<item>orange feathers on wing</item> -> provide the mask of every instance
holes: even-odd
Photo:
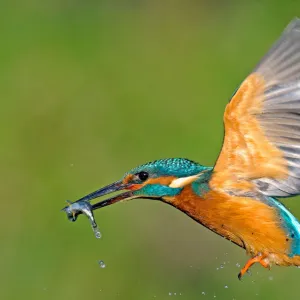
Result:
[[[257,189],[267,196],[288,196],[300,193],[300,19],[295,19],[290,24],[276,43],[251,74],[247,77],[226,107],[224,115],[225,135],[222,149],[214,169],[214,174],[210,183],[211,189],[227,191],[240,190],[244,191]]]

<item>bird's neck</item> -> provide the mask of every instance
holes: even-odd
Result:
[[[212,175],[212,169],[209,169],[196,181],[184,187],[180,194],[170,197],[165,197],[165,201],[183,212],[199,223],[203,225],[218,234],[228,239],[242,247],[244,247],[240,239],[232,234],[224,225],[229,217],[226,213],[230,214],[230,208],[225,210],[218,216],[218,206],[221,202],[223,204],[227,199],[222,198],[226,196],[215,195],[215,192],[210,189],[209,185],[209,181]]]
[[[203,189],[199,195],[194,193],[195,188],[191,185],[185,187],[183,191],[177,196],[171,198],[173,200],[169,199],[168,203],[180,210],[193,219],[207,228],[225,238],[230,240],[234,243],[244,248],[244,245],[241,239],[227,226],[230,219],[230,213],[231,209],[230,205],[224,209],[219,210],[219,206],[223,207],[225,202],[228,200],[213,191],[209,190],[205,193],[205,189],[209,189],[209,185],[202,184]]]

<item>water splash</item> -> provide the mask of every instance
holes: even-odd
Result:
[[[100,267],[101,268],[105,268],[106,266],[106,265],[103,260],[99,260],[98,263]]]

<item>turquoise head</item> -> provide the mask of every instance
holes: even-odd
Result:
[[[168,197],[174,197],[180,194],[184,187],[188,184],[196,180],[201,172],[212,169],[211,168],[205,167],[193,161],[182,158],[171,158],[158,160],[141,165],[125,173],[121,180],[119,180],[96,191],[78,200],[79,201],[88,201],[118,191],[123,191],[123,192],[113,197],[97,203],[92,206],[93,210],[124,200],[140,198],[159,200],[163,201]]]

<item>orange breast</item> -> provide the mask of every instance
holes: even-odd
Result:
[[[189,185],[184,190],[178,197],[166,200],[181,210],[206,227],[220,235],[230,240],[236,244],[246,249],[251,255],[255,255],[259,253],[277,253],[281,255],[287,256],[289,252],[291,242],[287,236],[286,232],[281,226],[281,221],[275,209],[267,205],[260,201],[251,198],[231,196],[227,194],[214,191],[210,191],[202,197],[196,196]]]

